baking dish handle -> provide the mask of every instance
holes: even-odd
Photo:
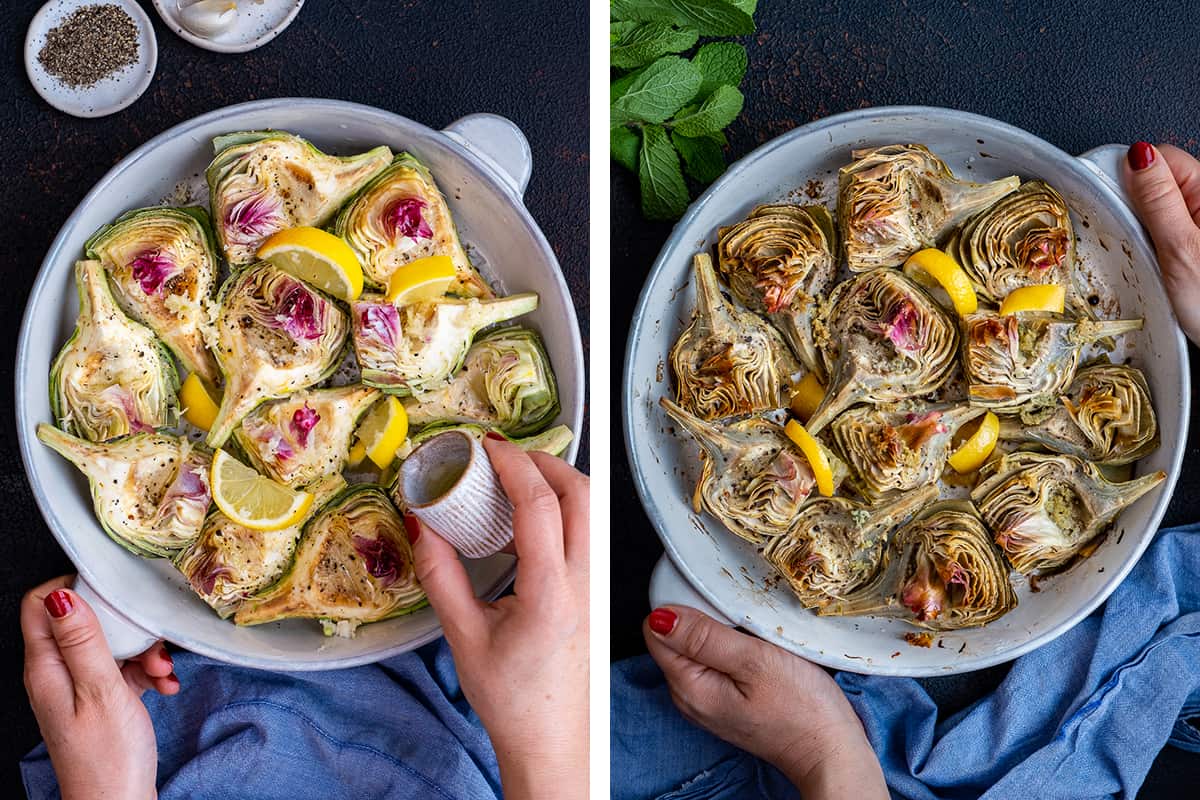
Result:
[[[522,198],[530,180],[532,168],[532,155],[528,141],[518,126],[507,118],[492,113],[476,113],[459,118],[446,127],[443,133],[464,147],[495,172],[509,190],[518,198]]]
[[[1077,157],[1092,171],[1096,174],[1112,189],[1117,193],[1126,206],[1132,208],[1132,202],[1123,185],[1122,176],[1122,163],[1128,150],[1128,145],[1114,143],[1099,146],[1081,154]]]
[[[81,577],[77,577],[72,589],[85,600],[97,616],[110,649],[117,660],[122,660],[140,654],[156,642],[158,638],[129,621],[97,594],[93,587]]]
[[[664,554],[658,561],[653,571],[650,582],[649,593],[651,608],[656,608],[666,605],[688,606],[697,609],[726,625],[734,624],[697,592],[678,570],[668,556]]]

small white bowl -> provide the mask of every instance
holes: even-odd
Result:
[[[221,53],[239,53],[253,50],[268,43],[290,25],[300,11],[304,0],[238,0],[238,17],[230,28],[211,38],[199,36],[185,27],[181,20],[180,8],[190,4],[196,0],[153,0],[154,7],[171,30],[188,42],[202,48]]]

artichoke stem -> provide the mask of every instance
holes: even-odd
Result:
[[[1115,492],[1107,496],[1107,501],[1103,503],[1103,508],[1098,512],[1098,516],[1104,517],[1117,512],[1132,504],[1160,484],[1166,479],[1166,473],[1160,470],[1150,474],[1124,482],[1115,485]]]
[[[736,450],[734,442],[717,426],[706,422],[691,414],[664,395],[659,401],[661,406],[671,418],[687,430],[716,461],[723,462],[727,460],[726,454]]]
[[[725,302],[720,290],[710,255],[705,253],[694,256],[694,266],[697,297],[697,317],[709,328],[713,327],[713,321],[726,311]]]
[[[942,196],[950,215],[945,224],[946,228],[956,226],[1019,188],[1020,180],[1018,176],[1010,176],[985,184],[981,184],[954,180],[941,186]]]
[[[807,431],[814,435],[818,433],[828,424],[842,412],[859,401],[862,393],[862,388],[858,381],[851,379],[845,379],[839,374],[835,374],[833,381],[821,403],[811,417],[806,426]]]
[[[867,530],[881,525],[885,530],[895,526],[896,522],[911,516],[927,504],[936,500],[939,495],[939,490],[936,484],[928,484],[907,492],[891,501],[887,501],[872,507],[864,527]]]
[[[1143,326],[1143,319],[1134,320],[1118,320],[1106,321],[1084,320],[1079,322],[1074,332],[1074,338],[1079,342],[1089,343],[1135,331],[1141,330]]]
[[[94,456],[100,454],[100,449],[81,439],[73,436],[47,423],[38,423],[36,430],[36,434],[39,440],[86,473],[88,465]]]

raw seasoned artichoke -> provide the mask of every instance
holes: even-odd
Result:
[[[963,365],[971,404],[1001,413],[1014,413],[1028,406],[1052,405],[1074,378],[1083,347],[1101,339],[1141,329],[1143,320],[1092,321],[1078,320],[1055,313],[1029,311],[1001,316],[992,312],[978,312],[964,318]]]
[[[463,363],[475,335],[481,329],[533,311],[538,306],[538,296],[532,292],[491,300],[446,300],[421,302],[397,307],[377,295],[366,296],[352,304],[355,349],[362,372],[362,382],[397,395],[421,395],[445,386]]]
[[[527,452],[543,452],[560,457],[568,448],[574,437],[569,427],[565,425],[557,425],[537,434],[518,438],[504,437]],[[418,444],[432,437],[453,430],[460,431],[480,440],[489,432],[487,428],[472,424],[464,424],[442,425],[430,425],[410,437],[405,453],[410,453]]]
[[[809,432],[817,432],[843,411],[860,402],[880,403],[894,402],[931,393],[949,380],[957,352],[958,330],[946,312],[920,287],[897,270],[877,269],[844,282],[834,289],[824,321],[825,337],[822,351],[830,378],[825,397],[808,422]]]
[[[130,211],[96,232],[85,244],[86,256],[101,262],[109,274],[117,300],[131,316],[151,328],[179,359],[188,371],[196,374],[210,386],[218,386],[219,376],[216,361],[207,348],[210,307],[217,280],[216,244],[207,212],[201,208],[152,207]]]
[[[539,337],[533,330],[513,327],[500,329],[480,337],[469,348],[461,370],[447,386],[404,401],[410,427],[417,428],[439,422],[473,423],[497,430],[509,436],[520,437],[535,432],[557,416],[560,410],[556,379]]]
[[[431,256],[448,256],[455,266],[457,277],[448,292],[465,297],[493,297],[493,293],[487,283],[472,265],[463,248],[445,200],[428,169],[409,153],[399,153],[390,165],[366,183],[339,212],[333,227],[336,234],[346,240],[359,257],[366,282],[376,288],[386,288],[392,274],[400,267],[416,259]]]
[[[49,377],[51,408],[58,426],[91,441],[100,442],[134,433],[145,433],[173,425],[175,421],[179,383],[174,363],[169,354],[148,328],[126,317],[113,298],[104,269],[98,261],[78,261],[75,270],[80,309],[75,331],[53,363]]]
[[[747,220],[719,230],[718,269],[738,299],[753,311],[765,314],[781,333],[805,368],[825,378],[814,339],[812,325],[818,298],[826,295],[837,273],[835,230],[832,218],[825,206],[766,205],[755,208]]]
[[[74,437],[42,422],[37,428],[37,436],[45,444],[73,463],[89,480],[97,519],[110,537],[130,551],[145,557],[169,557],[190,543],[199,533],[210,504],[209,471],[211,457],[183,439],[164,434],[138,434],[108,443],[93,443]]]
[[[802,452],[788,437],[781,426],[761,418],[752,418],[722,426],[698,418],[664,396],[659,400],[668,415],[690,433],[703,448],[701,472],[692,503],[696,512],[708,511],[736,535],[754,544],[782,535],[792,528],[816,487],[814,474]],[[845,466],[833,453],[825,452],[833,470],[835,489],[848,474]]]
[[[281,230],[298,226],[324,226],[347,199],[392,161],[392,152],[383,145],[356,156],[340,157],[326,155],[305,139],[286,132],[268,130],[231,133],[213,139],[215,157],[206,171],[215,229],[226,259],[235,267],[253,262],[260,245],[271,235]]]
[[[324,477],[339,473],[346,465],[352,436],[361,419],[380,396],[379,390],[357,385],[302,391],[283,399],[265,403],[249,413],[242,421],[234,436],[254,467],[260,472],[292,488],[306,486]]]
[[[291,565],[276,583],[242,605],[233,617],[238,625],[255,625],[287,618],[314,618],[359,625],[410,613],[428,604],[424,593],[415,576],[411,549],[401,517],[382,488],[365,484],[345,489],[305,523]]]
[[[1101,534],[1118,513],[1162,482],[1166,476],[1160,471],[1126,482],[1112,483],[1105,479],[1095,465],[1070,455],[1050,455],[1018,451],[984,466],[983,479],[971,495],[996,539],[1015,569],[1022,573],[1051,573],[1065,566],[1076,556],[1089,554]]]
[[[698,253],[694,259],[697,305],[694,318],[672,347],[669,357],[675,380],[677,402],[687,411],[706,421],[773,410],[786,406],[791,375],[800,369],[777,330],[756,315],[736,308],[725,299],[720,290],[710,256]]]
[[[935,246],[945,233],[971,216],[1018,188],[1019,178],[1012,176],[986,184],[977,184],[956,179],[945,163],[922,145],[908,144],[852,151],[853,162],[839,171],[838,224],[848,265],[853,272],[863,272],[879,267],[897,267],[916,250]]]
[[[218,416],[211,427],[207,441],[212,448],[222,445],[246,415],[264,401],[281,398],[322,381],[337,370],[349,335],[349,322],[344,311],[323,294],[264,261],[230,276],[221,289],[215,327],[217,358],[226,382]]]

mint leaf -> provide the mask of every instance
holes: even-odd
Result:
[[[675,56],[664,56],[647,67],[612,104],[612,119],[631,118],[653,123],[661,123],[677,112],[696,94],[702,79],[698,70],[688,60]]]
[[[702,46],[691,60],[692,64],[701,72],[703,80],[698,95],[701,99],[705,98],[721,85],[738,86],[743,79],[748,65],[748,59],[745,47],[734,42],[714,42]]]
[[[695,29],[702,36],[725,36],[749,34],[756,30],[752,17],[742,6],[748,5],[748,0],[738,0],[738,4],[725,0],[611,0],[610,5],[611,16],[620,20],[634,20],[650,22],[666,22]]]
[[[623,34],[610,50],[610,65],[617,68],[633,68],[642,66],[666,54],[681,52],[689,49],[696,44],[699,35],[694,29],[680,29],[666,23],[657,22],[639,24]],[[624,26],[630,23],[616,23]]]
[[[692,107],[685,109],[681,115],[675,118],[672,124],[673,129],[682,136],[691,137],[699,137],[720,131],[731,123],[740,114],[744,99],[739,90],[733,86],[721,85],[698,108]]]
[[[615,103],[620,97],[626,93],[632,84],[645,70],[644,69],[635,70],[614,81],[610,87],[610,103]]]
[[[690,138],[672,132],[671,140],[683,159],[687,174],[701,183],[708,184],[715,180],[724,172],[726,166],[721,144],[713,137]]]
[[[610,24],[610,45],[615,45],[624,36],[634,29],[639,27],[640,23],[633,21],[612,21]]]
[[[679,219],[689,203],[689,196],[683,177],[678,156],[670,141],[664,128],[657,125],[648,125],[643,130],[643,141],[638,165],[643,215],[648,219],[668,220]]]
[[[612,158],[630,170],[636,172],[638,154],[641,144],[640,138],[637,132],[623,125],[610,129],[610,147]]]
[[[757,0],[727,0],[733,5],[748,14],[752,15],[756,12]]]

